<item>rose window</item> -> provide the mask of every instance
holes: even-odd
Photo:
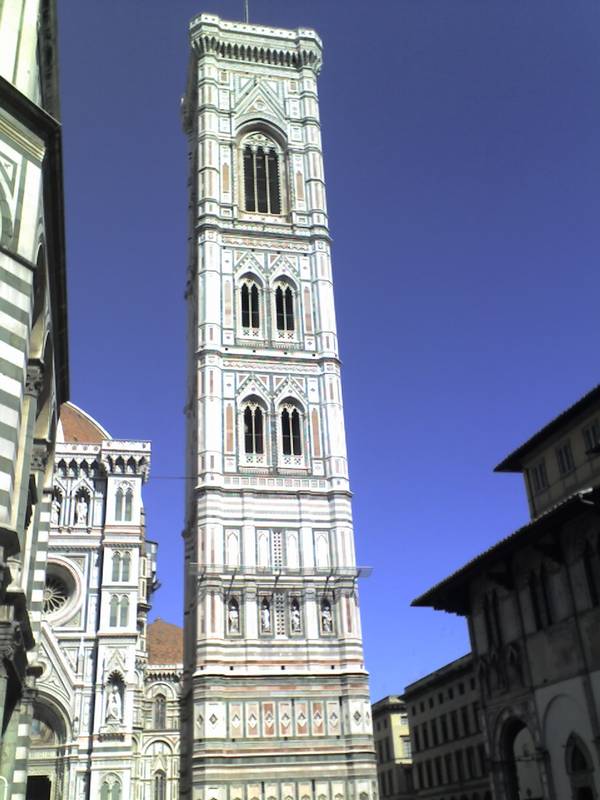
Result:
[[[53,613],[61,609],[66,603],[69,597],[68,589],[65,583],[59,578],[53,575],[49,575],[46,580],[43,598],[43,609],[44,613],[49,614]]]

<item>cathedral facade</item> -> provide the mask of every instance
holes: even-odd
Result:
[[[54,443],[58,407],[69,395],[61,130],[58,99],[56,17],[55,0],[13,0],[0,3],[0,798],[25,799],[27,776],[26,769],[34,685],[39,670],[34,654],[40,624],[49,523]]]
[[[204,14],[192,20],[189,82],[183,108],[190,162],[190,259],[187,288],[189,327],[187,514],[184,532],[186,575],[184,680],[182,710],[182,796],[188,800],[372,800],[377,790],[368,681],[364,666],[346,449],[317,92],[322,44],[313,30],[284,30],[232,22]]]
[[[146,538],[142,491],[150,470],[150,442],[114,440],[102,426],[70,402],[62,406],[58,430],[41,629],[37,658],[41,673],[34,697],[26,797],[37,800],[176,800],[178,793],[179,749],[179,691],[182,666],[182,629],[160,621],[147,625],[151,596],[156,586],[156,545]]]

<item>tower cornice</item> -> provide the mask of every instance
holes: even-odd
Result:
[[[299,29],[291,30],[222,20],[217,15],[201,14],[193,19],[190,24],[190,35],[193,52],[198,56],[214,55],[224,59],[295,69],[310,68],[318,75],[322,62],[322,43],[315,31],[310,29]]]

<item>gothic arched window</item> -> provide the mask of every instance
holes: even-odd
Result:
[[[121,784],[119,780],[116,776],[109,776],[103,780],[100,795],[100,800],[121,800]]]
[[[166,699],[164,695],[160,694],[154,698],[154,727],[161,730],[166,728]]]
[[[290,286],[284,283],[281,283],[276,286],[275,293],[276,321],[277,332],[281,335],[285,335],[289,336],[293,335],[295,327],[294,302],[294,291]]]
[[[154,776],[153,789],[153,800],[166,800],[166,777],[165,772],[161,770],[156,772]]]
[[[255,403],[250,403],[245,406],[243,414],[244,432],[244,449],[246,454],[256,455],[260,455],[264,453],[264,415],[262,409]]]
[[[299,410],[293,405],[288,403],[283,406],[280,415],[281,423],[282,451],[284,455],[289,455],[302,456],[301,420],[301,416]]]
[[[129,607],[129,600],[127,596],[121,598],[119,610],[119,623],[120,627],[125,627],[128,625]]]
[[[128,487],[125,492],[125,500],[124,517],[124,521],[132,521],[132,507],[133,493],[131,487]]]
[[[281,214],[280,166],[280,149],[273,140],[259,132],[254,132],[245,139],[243,145],[244,203],[245,211],[271,214]]]
[[[131,556],[129,552],[125,552],[121,558],[121,581],[129,581],[130,577],[130,572]]]
[[[132,521],[132,510],[133,492],[131,486],[127,484],[125,484],[118,487],[115,498],[115,521]]]
[[[260,326],[260,291],[256,282],[251,278],[247,278],[243,280],[240,291],[241,313],[241,320],[242,328],[249,329],[258,330]]]
[[[114,552],[112,558],[112,582],[121,580],[121,554],[118,552]]]
[[[124,495],[123,490],[120,486],[117,490],[115,500],[115,519],[120,522],[123,518]]]
[[[112,595],[110,603],[109,627],[117,627],[118,623],[119,605],[119,599],[116,595]]]

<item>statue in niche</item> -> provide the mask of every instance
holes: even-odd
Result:
[[[121,722],[123,710],[121,693],[118,684],[112,680],[108,686],[108,691],[106,709],[105,720],[107,723],[112,722]]]
[[[229,633],[239,633],[239,612],[237,603],[234,599],[229,603],[228,612],[228,629]]]
[[[76,525],[81,525],[83,526],[87,525],[88,517],[88,503],[85,495],[81,494],[77,502],[76,507]]]
[[[333,622],[331,608],[329,601],[324,600],[321,606],[321,621],[322,631],[325,633],[331,633],[333,629]]]
[[[271,632],[271,612],[268,600],[266,598],[262,601],[260,613],[261,627],[261,632],[266,633]]]
[[[54,495],[52,500],[51,507],[51,524],[55,525],[59,525],[61,508],[61,503],[59,495]]]
[[[291,606],[290,617],[291,629],[292,633],[301,633],[301,619],[299,605],[298,601],[294,599]]]

